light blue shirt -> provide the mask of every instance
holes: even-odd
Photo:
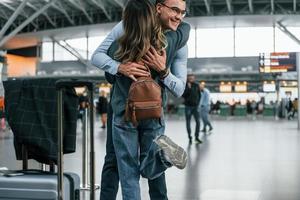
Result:
[[[168,89],[174,96],[179,97],[183,94],[185,87],[186,83],[187,71],[187,61],[188,49],[186,44],[185,46],[178,50],[174,59],[171,65],[169,74],[163,81],[164,84]],[[95,51],[92,56],[91,63],[100,69],[104,70],[104,71],[114,75],[117,74],[120,63],[107,55],[107,52],[113,41],[114,41],[121,37],[124,31],[122,21],[121,21],[111,31],[100,45]]]
[[[206,108],[210,106],[210,93],[208,89],[204,88],[202,92],[201,90],[201,96],[199,105],[200,109],[201,107],[205,107]]]

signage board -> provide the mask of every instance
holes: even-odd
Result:
[[[259,58],[259,71],[262,73],[278,73],[285,72],[296,71],[296,53],[294,52],[276,52],[272,53],[260,53]]]

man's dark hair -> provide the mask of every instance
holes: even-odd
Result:
[[[159,3],[163,3],[167,0],[156,0],[155,5],[157,5]],[[185,1],[187,0],[183,0],[181,1]]]
[[[157,5],[159,3],[163,3],[167,0],[156,0],[155,5]]]

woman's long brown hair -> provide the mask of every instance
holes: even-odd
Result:
[[[159,22],[156,16],[154,6],[147,0],[130,0],[127,4],[123,13],[123,19],[124,33],[119,40],[119,48],[114,56],[123,63],[132,61],[133,62],[137,62],[141,60],[143,56],[147,53],[151,45],[159,52],[166,46],[165,37],[163,33]]]

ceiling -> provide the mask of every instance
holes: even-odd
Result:
[[[0,49],[9,49],[33,45],[42,40],[53,37],[57,39],[62,39],[79,37],[88,35],[93,36],[109,31],[115,23],[121,19],[122,10],[128,0],[0,0],[0,25],[1,29],[0,36]],[[187,0],[187,6],[188,14],[186,20],[191,23],[193,27],[213,27],[246,26],[272,26],[276,21],[280,21],[287,26],[300,26],[300,0]],[[15,37],[16,33],[20,35]]]

